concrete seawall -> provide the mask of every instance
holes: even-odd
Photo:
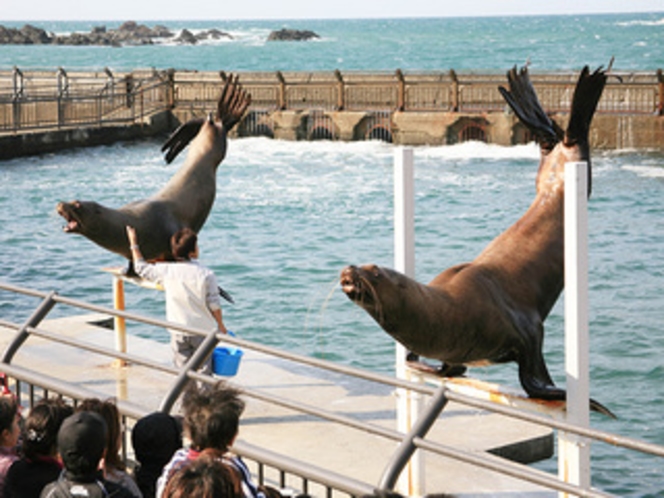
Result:
[[[113,125],[98,127],[87,127],[60,129],[0,135],[0,160],[50,153],[81,147],[108,145],[118,142],[141,139],[166,133],[172,128],[173,117],[170,113],[166,112],[154,116],[145,123],[134,123],[126,125]]]
[[[276,111],[265,115],[253,130],[241,126],[233,132],[233,137],[264,135],[283,140],[311,140],[322,139],[346,141],[357,141],[375,139],[384,140],[399,145],[419,146],[424,145],[435,146],[450,145],[470,140],[477,140],[504,146],[523,144],[531,140],[529,133],[512,113],[463,114],[446,112],[396,112],[376,118],[372,112],[333,111],[324,113],[303,111]],[[165,111],[153,116],[145,123],[96,127],[74,128],[15,134],[0,134],[0,160],[56,152],[73,148],[104,145],[167,134],[179,124],[197,115],[177,110]],[[660,116],[603,114],[595,116],[591,129],[591,147],[604,150],[637,149],[664,151],[664,118]],[[568,116],[564,114],[555,114],[551,117],[564,127]]]

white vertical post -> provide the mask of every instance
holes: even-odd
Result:
[[[584,162],[574,162],[565,164],[564,234],[565,296],[564,301],[565,321],[565,356],[567,399],[567,422],[583,427],[589,427],[589,390],[588,273],[588,218],[587,214],[588,164]],[[585,488],[590,487],[590,449],[588,441],[570,434],[561,432],[559,436],[559,477],[565,481]],[[568,493],[559,493],[563,497],[567,497]]]
[[[395,269],[411,278],[415,278],[414,183],[413,149],[400,147],[395,150],[394,161],[394,241]],[[397,423],[399,431],[406,433],[410,430],[421,412],[422,398],[419,394],[402,389],[397,389]],[[399,480],[397,487],[398,491],[407,496],[422,496],[424,492],[424,470],[422,453],[417,450],[412,459]],[[401,344],[396,343],[396,374],[398,378],[407,379],[408,375],[405,362],[406,350]]]

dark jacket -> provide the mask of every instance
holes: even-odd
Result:
[[[111,482],[104,479],[101,473],[90,479],[72,479],[65,470],[57,480],[51,483],[44,488],[41,494],[41,498],[134,498],[132,494],[125,488],[117,484]]]
[[[41,492],[45,486],[58,478],[63,470],[61,466],[54,458],[43,458],[31,460],[26,458],[23,458],[13,463],[9,469],[5,478],[5,483],[4,494],[5,498],[39,498]]]

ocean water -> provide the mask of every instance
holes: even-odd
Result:
[[[392,173],[394,146],[379,142],[285,142],[259,138],[231,140],[228,156],[219,170],[216,203],[200,237],[202,263],[212,267],[237,304],[224,306],[226,325],[244,338],[366,369],[389,373],[393,370],[393,342],[367,314],[345,298],[338,286],[338,274],[347,264],[393,264]],[[198,69],[255,70],[409,69],[416,70],[504,70],[529,58],[539,70],[569,69],[606,63],[614,54],[618,70],[651,71],[664,66],[664,13],[646,15],[416,20],[163,23],[171,27],[219,28],[236,34],[237,40],[198,47],[161,46],[114,48],[86,47],[0,47],[0,67],[93,69],[107,66],[119,69],[150,66]],[[618,421],[592,414],[592,427],[664,445],[664,426],[661,415],[664,404],[664,255],[664,155],[660,152],[623,150],[593,155],[593,194],[589,204],[591,395],[618,414]],[[58,200],[92,199],[113,208],[152,194],[174,174],[183,159],[166,166],[159,153],[160,140],[148,140],[0,162],[0,277],[2,281],[111,306],[111,277],[100,269],[125,263],[82,237],[61,232],[63,221],[54,211]],[[472,142],[448,147],[416,147],[416,277],[425,283],[450,265],[473,259],[496,235],[516,221],[532,202],[539,152],[535,145],[501,147]],[[664,497],[664,462],[597,443],[593,445],[593,483],[605,491],[628,497]],[[545,359],[555,382],[564,386],[562,297],[545,324]],[[127,309],[163,318],[163,295],[127,285]],[[315,30],[323,40],[305,44],[265,44],[266,33],[284,26]],[[515,364],[473,369],[470,375],[519,388]],[[4,318],[21,322],[36,305],[35,299],[9,299],[0,292],[0,312]],[[99,23],[57,23],[39,25],[53,31],[88,30]],[[166,342],[166,332],[145,326],[130,326],[129,332]],[[556,458],[536,465],[548,471],[556,468]]]
[[[162,23],[176,33],[185,28],[193,32],[215,28],[231,34],[234,39],[209,42],[194,46],[182,46],[171,42],[150,46],[116,48],[108,47],[26,46],[12,47],[2,46],[0,53],[0,69],[29,68],[101,69],[124,70],[145,67],[209,70],[264,71],[347,70],[450,70],[489,70],[504,71],[514,65],[530,61],[534,71],[578,69],[584,65],[607,65],[612,56],[616,58],[615,68],[622,70],[654,70],[664,66],[664,10],[658,13],[622,15],[528,16],[522,17],[349,20],[219,21],[150,21],[141,23],[151,26]],[[312,30],[320,36],[320,40],[304,43],[265,42],[270,32],[283,27]],[[122,23],[96,22],[41,22],[32,24],[54,33],[88,32],[95,26],[117,27]],[[21,27],[21,22],[3,22],[4,26]]]

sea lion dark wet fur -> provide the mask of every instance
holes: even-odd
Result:
[[[513,225],[495,239],[471,262],[458,265],[443,271],[426,286],[396,271],[371,265],[361,267],[349,266],[342,271],[340,280],[342,288],[349,298],[368,312],[384,330],[415,354],[443,361],[442,373],[468,365],[515,361],[518,365],[520,383],[530,397],[551,400],[565,400],[566,392],[555,386],[546,367],[542,353],[544,322],[564,287],[564,164],[571,161],[590,161],[588,138],[589,126],[607,79],[606,72],[600,68],[591,74],[587,66],[581,72],[575,89],[569,123],[565,133],[545,114],[537,98],[526,69],[508,71],[509,90],[500,87],[501,93],[520,120],[536,137],[541,149],[541,160],[536,182],[536,197],[526,213]],[[589,404],[593,410],[612,416],[611,411],[592,399]]]
[[[118,209],[109,208],[92,201],[59,202],[57,212],[67,220],[64,232],[81,234],[102,247],[132,260],[126,233],[126,226],[133,226],[137,230],[143,255],[149,260],[172,259],[170,244],[171,235],[182,228],[187,227],[199,232],[211,211],[216,193],[216,171],[227,152],[227,134],[240,120],[250,103],[250,96],[243,90],[236,77],[230,76],[225,83],[218,102],[216,117],[212,113],[205,119],[196,119],[183,124],[171,135],[162,148],[169,163],[191,142],[185,163],[161,190],[150,198],[130,203]]]

